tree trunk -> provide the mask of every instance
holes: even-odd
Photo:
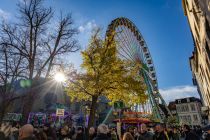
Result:
[[[6,112],[7,107],[6,107],[4,103],[2,102],[0,109],[0,125],[2,123],[4,116]]]
[[[92,100],[91,104],[90,113],[88,125],[88,131],[89,129],[89,128],[93,126],[94,124],[95,118],[96,108],[97,104],[98,96],[92,96]]]
[[[23,116],[22,123],[25,124],[27,123],[28,117],[32,109],[34,101],[35,100],[33,94],[34,94],[33,90],[31,90],[26,94],[28,94],[24,99],[24,101],[22,111],[23,111],[22,114]]]
[[[22,123],[25,124],[27,123],[28,117],[31,111],[32,111],[33,105],[36,100],[38,97],[38,95],[40,91],[39,83],[37,79],[33,79],[32,82],[31,86],[26,94],[26,95],[23,101],[24,101],[22,111],[23,118]]]

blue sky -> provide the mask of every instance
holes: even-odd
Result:
[[[55,9],[55,13],[62,11],[65,13],[71,12],[75,22],[75,25],[81,32],[78,37],[82,48],[86,46],[91,33],[91,29],[96,26],[101,26],[105,31],[109,23],[115,18],[123,16],[129,18],[138,28],[140,30],[146,41],[152,56],[156,69],[160,91],[161,93],[167,101],[187,96],[197,96],[196,88],[192,86],[192,78],[189,63],[189,58],[191,55],[193,48],[193,43],[187,19],[183,13],[181,0],[47,0],[44,4],[51,6]],[[0,8],[0,15],[6,17],[10,20],[14,18],[17,10],[16,3],[21,0],[0,0],[1,3]],[[70,61],[72,61],[76,67],[79,67],[81,60],[79,53],[68,56]]]

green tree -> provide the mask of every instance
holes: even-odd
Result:
[[[136,103],[142,103],[146,101],[147,97],[145,94],[145,85],[142,77],[136,76],[139,75],[139,68],[142,64],[134,64],[127,60],[121,60],[117,55],[117,45],[114,39],[115,33],[108,38],[102,40],[100,36],[100,29],[96,29],[91,38],[89,45],[86,50],[82,51],[83,62],[81,66],[83,69],[83,73],[73,73],[69,76],[71,77],[69,85],[67,91],[72,100],[85,101],[91,101],[90,112],[90,117],[88,127],[92,126],[94,123],[96,109],[99,96],[105,96],[113,103],[120,100],[124,102],[128,106],[132,105]]]

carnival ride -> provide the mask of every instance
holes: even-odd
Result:
[[[114,19],[111,23],[110,23],[106,32],[106,37],[109,37],[114,32],[116,33],[114,38],[116,42],[118,55],[121,59],[130,60],[134,65],[141,62],[141,66],[139,70],[139,76],[142,76],[147,87],[148,101],[146,104],[137,104],[133,109],[134,112],[141,112],[146,113],[151,112],[155,118],[161,122],[168,116],[171,116],[170,110],[168,108],[164,100],[159,92],[157,78],[155,68],[152,58],[147,45],[142,35],[135,25],[129,19],[122,17]]]

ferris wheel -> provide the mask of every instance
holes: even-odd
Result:
[[[147,45],[143,37],[140,32],[134,24],[129,19],[122,17],[114,19],[111,23],[110,23],[106,32],[106,37],[108,37],[114,32],[116,33],[114,38],[116,42],[117,46],[117,50],[119,58],[128,60],[132,61],[133,64],[139,63],[143,66],[139,69],[139,75],[143,77],[145,83],[147,88],[148,99],[148,103],[150,104],[151,111],[154,116],[162,122],[165,117],[169,115],[171,116],[170,110],[168,108],[164,100],[159,92],[158,87],[157,77],[153,61]]]

